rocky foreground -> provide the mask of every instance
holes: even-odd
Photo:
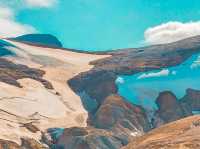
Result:
[[[138,137],[149,136],[150,131],[154,128],[161,127],[155,130],[156,134],[162,135],[163,127],[171,130],[178,129],[181,124],[176,128],[163,125],[172,122],[193,115],[193,111],[200,111],[200,91],[192,89],[188,89],[183,99],[178,100],[175,94],[170,91],[161,92],[156,101],[158,108],[153,119],[148,118],[146,111],[143,107],[129,103],[118,94],[118,90],[115,82],[118,75],[127,75],[156,69],[160,69],[180,64],[193,55],[200,52],[200,36],[194,37],[170,44],[134,49],[126,49],[106,52],[86,53],[70,49],[64,49],[58,40],[49,35],[41,36],[43,35],[29,35],[14,39],[7,39],[2,42],[0,48],[8,50],[8,55],[3,55],[0,59],[0,99],[0,124],[2,128],[0,130],[0,148],[5,149],[39,149],[43,148],[68,149],[118,149],[126,145],[131,141],[135,142],[128,147],[130,148],[139,147],[152,148],[151,143],[142,144],[138,141]],[[194,120],[195,129],[199,130],[197,122],[199,117],[197,116],[184,121],[178,121],[178,124],[188,121],[187,126],[191,126],[190,119]],[[197,143],[186,147],[195,149],[199,147]],[[174,140],[178,139],[175,133]],[[41,43],[44,39],[45,43]],[[187,141],[183,139],[182,142]],[[193,137],[191,132],[191,138]]]
[[[123,148],[124,149],[199,149],[200,147],[200,117],[198,116],[193,116],[191,117],[179,120],[175,122],[170,123],[160,127],[140,137],[135,138],[130,144]]]

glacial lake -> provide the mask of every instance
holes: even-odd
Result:
[[[190,88],[195,89],[199,89],[200,91],[200,54],[196,54],[198,55],[194,55],[187,60],[183,63],[179,65],[173,67],[161,69],[162,70],[155,70],[143,73],[140,73],[132,75],[126,76],[127,75],[119,76],[117,77],[116,83],[119,89],[119,94],[127,99],[131,103],[143,106],[146,109],[151,111],[152,110],[156,110],[157,108],[157,104],[156,106],[155,101],[161,91],[171,91],[176,95],[178,99],[182,98],[185,94],[186,89]]]

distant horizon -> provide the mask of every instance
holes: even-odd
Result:
[[[61,48],[63,49],[67,49],[73,51],[82,52],[80,53],[84,52],[82,53],[87,52],[110,52],[118,50],[129,49],[129,48],[132,49],[136,49],[145,48],[153,46],[160,46],[164,45],[171,44],[178,42],[179,42],[193,38],[200,37],[200,35],[195,35],[190,37],[186,37],[182,39],[176,40],[178,41],[173,41],[166,43],[155,44],[145,45],[137,47],[120,48],[112,49],[99,50],[95,50],[89,51],[80,49],[76,49],[65,47],[64,46],[62,42],[63,41],[58,40],[60,39],[58,38],[52,34],[38,33],[27,33],[29,34],[25,34],[14,37],[9,38],[11,39],[15,39],[15,38],[24,36],[29,35],[48,35],[56,37],[58,41],[60,41],[63,47]],[[10,39],[8,38],[3,38],[6,39]]]

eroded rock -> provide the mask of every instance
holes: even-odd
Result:
[[[160,93],[156,100],[156,104],[158,105],[158,109],[155,114],[155,119],[154,117],[153,125],[154,127],[158,127],[166,123],[167,123],[178,120],[185,117],[190,116],[192,115],[192,111],[190,107],[187,106],[189,105],[183,104],[182,105],[182,101],[177,99],[177,97],[170,91],[165,91]]]
[[[187,89],[186,94],[181,100],[181,103],[185,105],[188,105],[192,111],[200,111],[200,91],[198,90],[191,89]]]

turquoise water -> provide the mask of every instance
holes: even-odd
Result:
[[[116,82],[119,88],[119,94],[124,97],[131,102],[135,104],[140,105],[147,109],[152,110],[158,109],[155,103],[155,101],[158,96],[159,92],[169,90],[173,92],[179,99],[185,95],[185,92],[187,88],[198,89],[200,89],[200,54],[193,56],[186,61],[180,65],[174,67],[166,68],[166,69],[150,71],[145,73],[139,73],[134,75],[128,76],[119,76]]]

